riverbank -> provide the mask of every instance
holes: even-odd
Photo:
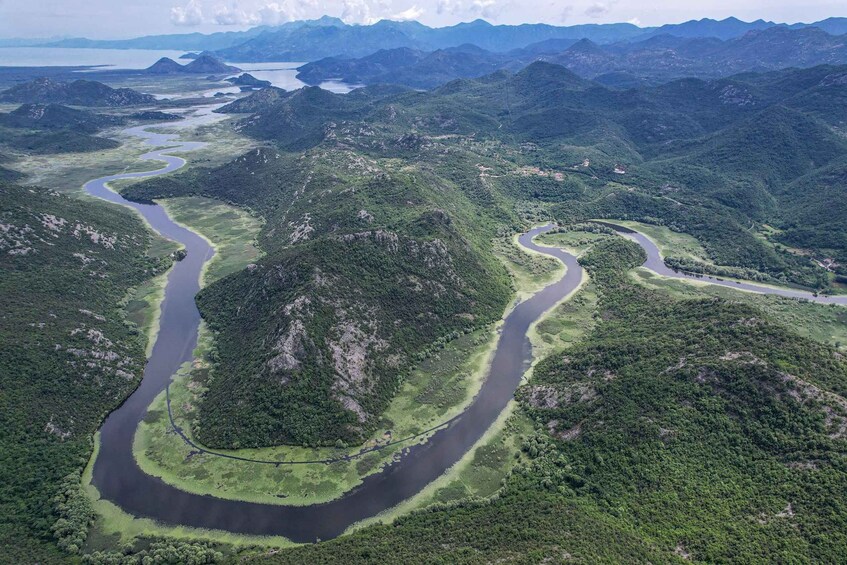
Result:
[[[134,455],[143,471],[185,491],[228,499],[269,504],[302,506],[335,500],[361,484],[365,477],[375,474],[396,461],[408,447],[426,443],[432,433],[348,460],[338,459],[431,429],[461,414],[479,392],[487,375],[503,321],[464,335],[436,350],[408,376],[382,418],[384,426],[362,446],[355,448],[306,448],[294,446],[235,450],[213,450],[226,458],[198,452],[172,432],[165,395],[161,394],[151,405],[134,439]],[[504,315],[504,319],[516,304],[563,275],[564,268],[559,261],[519,246],[516,236],[503,241],[498,254],[512,273],[516,288],[516,297]],[[192,433],[209,366],[207,355],[213,341],[201,327],[201,337],[193,366],[183,365],[170,386],[171,414],[183,433],[196,443]],[[233,459],[229,457],[266,461],[307,461],[336,460],[328,465],[286,465],[278,466]],[[212,263],[226,258],[227,250],[221,250]],[[203,233],[203,227],[195,222],[186,225]],[[472,494],[482,496],[487,491],[476,489]],[[174,199],[162,202],[170,210]]]

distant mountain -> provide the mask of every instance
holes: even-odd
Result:
[[[256,113],[271,107],[278,102],[291,94],[283,89],[275,87],[269,87],[234,101],[217,110],[218,113],[231,113],[235,114],[240,113]]]
[[[419,88],[430,88],[457,78],[472,78],[500,69],[518,69],[536,60],[547,61],[561,65],[586,78],[599,79],[604,85],[626,88],[660,83],[686,76],[716,78],[744,72],[774,70],[792,67],[805,68],[823,64],[847,64],[847,36],[834,36],[814,27],[791,29],[784,26],[774,26],[760,30],[750,31],[741,37],[724,41],[714,38],[687,38],[664,34],[652,36],[637,42],[621,42],[609,45],[601,45],[588,39],[578,40],[559,52],[547,50],[569,42],[544,42],[507,53],[493,53],[474,46],[467,46],[427,52],[405,48],[381,51],[359,59],[329,58],[310,63],[299,68],[298,78],[309,84],[318,84],[332,78],[360,84],[394,83]]]
[[[698,38],[735,39],[749,32],[777,27],[795,30],[816,27],[835,35],[847,34],[847,18],[831,18],[813,23],[784,24],[761,20],[745,22],[733,17],[722,20],[703,19],[651,28],[642,28],[629,23],[556,26],[545,24],[493,25],[481,19],[442,28],[432,28],[414,21],[399,21],[382,20],[370,25],[347,25],[340,19],[325,16],[317,20],[296,21],[272,27],[262,26],[245,31],[208,34],[195,33],[151,36],[120,40],[92,40],[81,38],[36,43],[41,46],[119,49],[175,49],[195,52],[182,57],[195,58],[197,52],[214,51],[217,57],[232,61],[314,61],[328,57],[359,58],[379,51],[404,47],[427,52],[470,44],[495,52],[529,49],[524,55],[560,52],[582,38],[603,45],[629,41],[639,41],[662,35],[691,39]]]
[[[151,74],[176,74],[184,72],[184,66],[178,63],[172,59],[167,57],[162,57],[155,63],[146,69],[145,72]]]
[[[159,111],[153,111],[149,110],[134,113],[129,116],[129,118],[138,120],[149,121],[174,121],[183,119],[183,117],[177,114]]]
[[[201,55],[183,67],[183,72],[189,73],[208,74],[221,74],[232,73],[242,71],[238,67],[227,65],[214,57],[209,55]]]
[[[257,27],[243,32],[222,32],[210,34],[192,33],[187,34],[153,35],[130,39],[114,40],[94,40],[83,38],[76,38],[54,41],[42,42],[39,46],[66,48],[128,49],[177,50],[195,51],[221,49],[237,45],[257,36],[272,28],[262,27]]]
[[[298,27],[284,27],[266,32],[240,45],[216,52],[221,58],[234,61],[267,61],[300,60],[313,61],[329,57],[362,57],[380,50],[390,50],[404,47],[417,50],[430,51],[470,44],[489,50],[503,52],[525,47],[543,40],[587,37],[593,40],[604,43],[633,38],[644,34],[646,30],[630,24],[599,24],[559,27],[545,24],[501,25],[495,26],[481,20],[440,28],[431,28],[416,22],[399,22],[383,20],[371,25],[348,25],[333,18],[324,18]]]
[[[39,129],[72,129],[78,132],[89,133],[94,133],[106,127],[123,124],[124,120],[118,117],[96,114],[92,112],[70,108],[59,104],[35,104],[31,103],[22,105],[12,112],[5,114],[0,114],[0,125],[8,127]]]
[[[0,144],[18,151],[36,154],[63,153],[75,153],[115,148],[120,145],[119,141],[94,135],[107,128],[122,126],[133,120],[162,122],[181,119],[179,115],[156,111],[141,111],[125,116],[115,116],[77,109],[58,104],[43,104],[31,103],[22,105],[10,113],[0,113]]]
[[[389,83],[406,85],[415,88],[431,88],[457,78],[470,78],[489,73],[501,68],[516,68],[520,66],[515,59],[504,54],[493,53],[472,45],[466,45],[458,47],[443,49],[429,53],[408,48],[381,50],[369,56],[359,59],[327,58],[299,67],[297,78],[308,84],[319,84],[326,80],[341,77],[347,82],[365,84]]]
[[[750,31],[741,37],[724,41],[713,38],[681,39],[666,35],[656,36],[642,42],[605,46],[578,44],[559,54],[541,58],[561,64],[583,76],[594,78],[603,74],[623,72],[655,82],[686,76],[694,76],[712,78],[752,71],[776,70],[791,67],[808,67],[824,64],[847,64],[847,37],[832,36],[817,28],[790,29],[783,27],[770,27],[756,31]]]
[[[733,39],[742,36],[750,31],[766,29],[778,25],[773,22],[764,21],[760,19],[753,22],[745,22],[733,17],[731,17],[720,21],[706,18],[699,20],[692,20],[684,23],[663,25],[648,33],[648,36],[661,35],[670,35],[683,38],[696,38],[711,37],[723,40]],[[804,28],[804,24],[799,24]]]
[[[804,23],[788,24],[765,21],[760,19],[752,22],[745,22],[733,17],[722,20],[707,19],[693,20],[678,24],[667,24],[651,30],[639,39],[644,39],[655,36],[668,35],[681,38],[712,38],[727,40],[738,38],[752,31],[760,31],[772,28],[778,28],[796,30],[814,27],[833,35],[842,35],[847,33],[847,18],[841,18],[835,17],[812,23]]]
[[[60,82],[45,78],[40,78],[13,87],[0,93],[0,101],[15,103],[33,103],[48,104],[52,103],[79,106],[98,106],[117,107],[156,103],[156,98],[148,94],[144,94],[128,88],[115,89],[97,81],[79,80],[71,82]]]
[[[223,63],[211,55],[201,55],[186,65],[182,65],[172,59],[165,57],[161,58],[155,63],[143,71],[150,74],[204,74],[208,75],[233,73],[241,71],[240,69]]]
[[[236,77],[232,77],[225,80],[236,86],[241,86],[259,88],[265,88],[273,85],[270,81],[258,79],[249,73],[244,73]]]
[[[847,18],[841,17],[833,17],[811,24],[797,24],[788,27],[794,28],[801,27],[816,27],[833,35],[840,35],[847,34]]]
[[[522,48],[513,50],[508,54],[514,57],[531,56],[546,54],[558,53],[567,49],[579,41],[578,39],[564,38],[558,38],[554,39],[550,39],[531,44]]]
[[[56,41],[56,38],[52,38],[48,39],[44,38],[5,38],[0,40],[0,48],[5,48],[10,47],[15,48],[26,47],[41,46],[47,43]]]

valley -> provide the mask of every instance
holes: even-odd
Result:
[[[847,546],[843,490],[847,444],[847,241],[844,229],[847,73],[841,17],[805,24],[705,20],[651,27],[629,24],[492,26],[483,21],[436,28],[413,22],[347,23],[326,17],[224,34],[182,34],[114,41],[67,39],[50,42],[42,56],[74,61],[64,50],[83,49],[76,66],[0,67],[0,286],[9,306],[0,320],[0,562],[110,564],[379,562],[840,562]],[[189,50],[121,53],[115,60],[143,60],[132,68],[86,66],[96,45],[104,50],[154,44]]]

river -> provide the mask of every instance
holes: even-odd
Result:
[[[648,237],[642,233],[610,221],[597,221],[596,223],[612,228],[620,234],[641,246],[645,250],[647,257],[643,267],[659,275],[669,278],[692,280],[754,293],[774,295],[789,298],[806,300],[822,304],[832,304],[847,305],[847,295],[828,296],[824,295],[816,295],[807,291],[771,286],[743,281],[728,280],[709,276],[697,276],[673,270],[665,265],[661,252],[655,243]]]
[[[488,376],[474,400],[461,415],[434,433],[427,442],[407,448],[400,459],[382,472],[366,477],[361,485],[335,501],[309,506],[286,506],[236,501],[189,493],[144,473],[133,458],[132,447],[135,430],[153,399],[164,390],[182,363],[192,360],[200,319],[194,300],[203,266],[213,255],[213,250],[201,236],[175,223],[160,206],[129,202],[107,187],[107,183],[117,179],[154,177],[184,167],[185,161],[168,153],[195,150],[204,144],[178,141],[177,135],[149,133],[147,126],[128,129],[126,133],[144,138],[151,146],[170,148],[153,150],[140,158],[165,162],[165,167],[155,171],[112,175],[88,182],[85,187],[89,194],[136,209],[157,232],[186,246],[187,258],[175,264],[169,275],[163,301],[159,332],[139,388],[105,420],[100,433],[100,451],[93,470],[93,482],[102,496],[134,515],[152,518],[163,523],[257,535],[283,536],[300,543],[336,537],[356,522],[374,516],[410,498],[456,463],[484,434],[510,402],[533,355],[526,333],[533,322],[577,288],[584,273],[574,256],[562,250],[537,245],[532,239],[554,226],[536,227],[518,238],[523,247],[561,260],[566,267],[564,276],[517,305],[504,320]],[[666,277],[696,278],[667,270],[654,243],[641,234],[614,224],[616,229],[640,244],[649,254],[645,266]],[[739,284],[707,278],[695,279],[770,294],[847,303],[847,297],[829,298],[746,283]],[[207,111],[191,120],[213,119]]]
[[[248,534],[284,536],[300,543],[339,536],[352,524],[383,512],[414,495],[456,463],[482,436],[510,402],[531,359],[531,349],[526,335],[531,323],[578,287],[583,272],[574,256],[562,250],[537,246],[532,239],[553,226],[537,227],[518,238],[522,246],[559,259],[568,267],[563,277],[516,306],[505,319],[488,377],[475,398],[463,414],[433,434],[426,443],[409,447],[398,461],[382,472],[366,477],[360,486],[334,501],[302,508],[243,502],[187,493],[141,471],[132,455],[133,436],[151,401],[164,390],[181,364],[192,359],[200,317],[193,298],[199,290],[199,277],[204,264],[214,252],[201,236],[175,223],[161,206],[140,204],[127,201],[108,187],[107,182],[128,178],[145,178],[166,174],[184,166],[185,161],[168,153],[195,150],[204,144],[178,141],[175,135],[150,133],[149,126],[128,129],[125,133],[144,138],[150,146],[171,146],[144,154],[141,159],[165,161],[166,167],[155,171],[112,175],[88,182],[85,187],[89,194],[136,209],[157,232],[186,246],[187,258],[175,264],[169,275],[163,301],[159,332],[139,388],[105,420],[100,432],[100,451],[93,470],[93,482],[102,496],[134,515],[153,518],[161,522]]]

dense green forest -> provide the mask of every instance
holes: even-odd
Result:
[[[123,400],[139,383],[144,363],[144,340],[133,326],[126,323],[121,305],[130,289],[168,266],[167,260],[146,257],[151,236],[139,219],[115,207],[71,198],[40,189],[1,184],[0,189],[0,291],[4,305],[0,323],[0,561],[7,563],[63,562],[68,556],[56,547],[57,538],[64,539],[63,549],[80,549],[87,527],[53,527],[62,514],[73,511],[57,497],[66,476],[77,477],[73,483],[78,492],[78,477],[92,450],[92,437],[103,417]]]
[[[839,562],[846,550],[844,496],[847,363],[830,348],[795,336],[749,306],[721,300],[676,300],[636,285],[625,272],[642,261],[640,248],[617,237],[599,243],[581,260],[600,290],[599,325],[582,343],[537,365],[532,382],[518,390],[519,405],[536,421],[537,432],[524,440],[524,455],[494,499],[433,508],[401,518],[390,525],[368,527],[342,539],[287,551],[264,559],[276,563],[327,562],[427,562],[476,563],[504,559],[520,562],[564,561],[669,562],[688,560],[715,562]]]
[[[197,438],[218,447],[355,442],[372,429],[408,365],[438,340],[497,318],[507,300],[508,284],[490,252],[490,238],[543,217],[569,223],[597,217],[641,220],[695,235],[707,251],[711,264],[674,264],[692,270],[828,289],[833,276],[809,258],[844,254],[833,228],[838,216],[797,229],[797,215],[810,214],[811,194],[843,192],[836,167],[847,157],[847,144],[837,132],[840,116],[824,111],[842,100],[836,78],[847,74],[842,67],[820,67],[710,81],[683,79],[656,88],[612,91],[553,64],[536,62],[515,74],[502,71],[475,80],[458,80],[425,93],[399,87],[371,86],[341,96],[315,87],[258,92],[222,108],[220,112],[251,114],[237,124],[239,131],[269,144],[216,169],[195,169],[132,186],[125,195],[138,201],[199,193],[250,208],[268,219],[259,241],[268,253],[255,268],[214,284],[199,297],[203,315],[216,332],[218,363],[202,406]],[[811,183],[827,186],[798,195],[791,189]],[[428,258],[409,251],[429,247],[435,254]],[[777,226],[768,239],[762,235],[764,225]],[[357,357],[355,368],[338,356]],[[808,249],[804,256],[785,245]]]
[[[203,194],[251,208],[267,219],[258,239],[267,255],[247,270],[210,285],[197,297],[201,312],[216,335],[216,360],[195,437],[214,447],[256,447],[283,443],[315,445],[358,442],[371,433],[404,374],[434,345],[499,319],[511,294],[507,272],[493,254],[490,241],[510,211],[488,198],[484,208],[457,187],[462,182],[438,171],[408,169],[406,164],[368,158],[342,148],[329,152],[319,148],[295,154],[272,148],[255,150],[215,170],[198,169],[130,187],[125,195],[142,201],[158,196]]]
[[[681,269],[837,291],[833,278],[847,276],[845,94],[847,68],[826,66],[738,76],[714,81],[687,79],[629,90],[611,90],[550,63],[535,63],[520,71],[454,81],[424,93],[393,86],[370,86],[342,96],[316,88],[259,91],[220,110],[237,116],[234,128],[262,146],[217,167],[196,167],[126,187],[124,195],[139,201],[198,194],[245,208],[263,219],[257,262],[204,288],[196,299],[215,343],[194,437],[211,448],[356,444],[372,433],[406,373],[447,341],[498,321],[513,295],[512,281],[491,244],[543,220],[570,225],[594,218],[634,219],[693,235],[709,262],[669,257],[667,263]],[[599,561],[838,562],[847,551],[845,456],[847,366],[841,352],[797,335],[750,304],[721,299],[682,299],[638,285],[627,272],[644,260],[638,247],[597,228],[597,244],[581,258],[601,299],[591,332],[577,345],[542,360],[517,395],[519,410],[536,424],[497,497],[431,508],[327,542],[266,555],[246,550],[244,556],[279,562],[384,562]],[[144,340],[125,315],[128,290],[168,267],[169,257],[150,257],[151,235],[137,218],[112,206],[12,184],[15,155],[104,149],[118,143],[95,134],[124,120],[52,105],[24,108],[0,116],[0,222],[0,290],[5,298],[0,337],[0,561],[45,563],[79,559],[92,511],[77,487],[99,421],[137,386],[144,362]],[[126,553],[102,552],[84,558],[88,563],[211,562],[229,559],[216,546],[144,540]],[[52,100],[70,87],[34,84]],[[835,259],[828,271],[815,262]]]

